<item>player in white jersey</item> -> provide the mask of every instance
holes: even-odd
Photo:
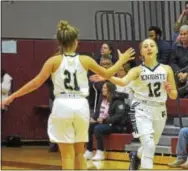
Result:
[[[108,78],[114,75],[124,63],[135,58],[132,57],[135,53],[132,48],[128,49],[125,53],[119,53],[119,60],[113,66],[108,69],[106,69],[97,64],[91,57],[79,55],[75,53],[78,43],[77,39],[78,35],[77,29],[70,25],[65,21],[60,21],[58,28],[57,35],[57,39],[60,45],[61,53],[48,59],[45,63],[42,69],[38,75],[32,80],[20,89],[14,93],[2,102],[1,106],[9,105],[15,99],[33,91],[40,87],[49,77],[51,74],[54,87],[54,92],[55,98],[51,114],[48,121],[48,134],[51,141],[57,143],[59,147],[61,153],[62,167],[64,169],[87,169],[86,162],[83,155],[85,150],[84,146],[88,139],[88,132],[89,120],[90,116],[88,103],[85,97],[88,96],[88,86],[87,71],[90,70],[95,73],[97,73],[106,78]]]
[[[137,170],[139,166],[141,158],[141,169],[153,169],[153,159],[155,151],[155,146],[159,141],[165,125],[167,116],[166,105],[167,95],[172,99],[177,99],[177,91],[175,82],[173,72],[170,66],[157,63],[157,55],[158,51],[156,43],[151,39],[146,39],[141,43],[140,50],[143,57],[143,64],[130,70],[126,76],[122,79],[115,77],[108,79],[113,83],[122,86],[127,86],[131,81],[131,87],[134,93],[134,97],[131,106],[130,115],[133,127],[134,133],[133,132],[134,137],[139,138],[141,143],[141,147],[139,149],[137,153],[130,153],[130,170]],[[99,76],[96,75],[89,78],[93,81],[99,81],[104,80]]]

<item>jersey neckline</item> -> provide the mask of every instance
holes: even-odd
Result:
[[[77,56],[77,53],[73,54],[75,55],[71,55],[63,54],[66,58],[66,56],[73,57]]]
[[[150,68],[143,63],[141,65],[145,67],[149,70],[153,72],[157,69],[156,68],[161,64],[159,62],[154,68]]]

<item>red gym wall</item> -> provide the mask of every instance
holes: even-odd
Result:
[[[42,87],[34,92],[15,100],[10,106],[8,111],[2,115],[2,139],[9,135],[19,135],[23,139],[33,139],[31,140],[40,139],[47,139],[47,123],[48,115],[44,115],[37,114],[33,112],[33,107],[36,105],[48,105],[49,95],[48,88],[45,84]],[[13,91],[17,90],[23,85],[30,80],[39,72],[41,68],[44,63],[49,57],[57,52],[57,43],[53,40],[25,40],[17,39],[17,54],[2,54],[2,66],[13,78]],[[78,49],[78,52],[92,52],[96,53],[100,51],[99,50],[101,42],[91,41],[80,41]],[[114,48],[125,49],[129,47],[134,47],[138,51],[138,42],[132,42],[129,41],[125,42],[114,42]]]

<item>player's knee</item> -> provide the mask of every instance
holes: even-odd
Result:
[[[155,144],[153,138],[152,140],[148,140],[146,144],[147,144],[148,149],[150,149],[152,153],[153,152],[155,151]]]
[[[148,147],[146,148],[152,152],[156,151],[155,150],[155,144],[154,140],[153,135],[144,135],[141,139],[141,141],[143,145],[143,146]]]
[[[76,159],[80,159],[78,158],[82,159],[84,157],[84,153],[80,152],[79,153],[75,153],[75,155]]]
[[[71,154],[64,154],[61,156],[62,160],[70,160],[74,158],[75,157]]]
[[[74,157],[74,152],[73,154],[72,150],[71,150],[63,149],[65,150],[60,150],[61,156],[63,158],[69,159]]]

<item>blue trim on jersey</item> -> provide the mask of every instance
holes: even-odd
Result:
[[[143,62],[141,65],[153,72],[154,72],[157,67],[161,65],[160,64],[159,62],[153,69],[148,67],[146,65],[145,66]]]

